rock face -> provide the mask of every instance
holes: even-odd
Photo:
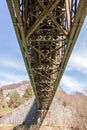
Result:
[[[37,106],[35,100],[35,98],[33,97],[31,98],[23,104],[19,106],[19,107],[15,109],[10,113],[4,116],[0,119],[0,124],[23,124],[21,123],[26,124],[24,123],[28,124],[32,124],[30,123],[35,124],[36,124],[37,118],[36,119],[37,115]]]
[[[58,87],[58,91],[57,91],[52,103],[48,112],[45,118],[42,123],[43,126],[58,126],[58,129],[61,130],[86,130],[87,128],[87,97],[79,93],[77,93],[73,95],[68,95],[65,93],[59,88]],[[0,124],[33,124],[37,124],[37,107],[36,103],[34,99],[34,97],[33,97],[30,99],[7,115],[1,118],[0,119]]]
[[[12,93],[16,92],[14,91],[18,92],[21,97],[23,96],[25,91],[29,84],[29,81],[25,81],[18,83],[4,86],[2,88],[4,98],[5,97],[9,94]]]
[[[45,118],[44,123],[43,121],[43,125],[55,126],[56,125],[63,130],[65,130],[66,127],[66,130],[74,130],[72,129],[76,130],[74,129],[79,130],[77,129],[83,130],[87,129],[86,124],[87,118],[85,114],[84,117],[81,117],[81,113],[77,113],[79,112],[71,106],[67,105],[68,106],[64,106],[62,102],[59,100],[55,98],[54,99],[48,112],[49,115],[46,116],[49,118]]]

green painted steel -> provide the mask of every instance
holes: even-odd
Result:
[[[79,0],[60,0],[42,0],[44,1],[38,0],[7,0],[7,3],[10,13],[14,27],[18,40],[18,41],[22,54],[26,67],[35,95],[38,104],[38,108],[40,109],[44,109],[48,110],[52,101],[59,84],[62,76],[66,67],[68,61],[72,51],[77,39],[83,23],[87,13],[87,1]]]

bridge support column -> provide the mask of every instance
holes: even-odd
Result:
[[[41,125],[47,113],[47,110],[45,109],[39,109],[37,112],[37,125]]]

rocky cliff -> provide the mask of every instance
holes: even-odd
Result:
[[[13,93],[16,91],[17,92],[18,92],[21,97],[23,96],[25,91],[29,84],[29,81],[23,81],[23,82],[12,84],[7,85],[2,87],[1,88],[3,92],[3,96],[6,97],[8,94]]]
[[[59,130],[86,130],[87,128],[87,97],[80,93],[75,93],[72,95],[68,95],[60,88],[58,88],[58,89],[51,105],[49,111],[48,111],[46,116],[42,123],[43,126],[54,126],[58,127]],[[32,125],[30,124],[36,125],[37,121],[37,106],[34,97],[31,98],[23,104],[19,106],[19,107],[15,109],[10,113],[6,115],[1,118],[0,119],[0,124],[17,124],[15,125],[23,124],[27,124]]]

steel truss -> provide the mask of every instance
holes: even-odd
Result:
[[[51,103],[55,94],[56,90],[58,86],[64,71],[69,58],[77,38],[84,20],[87,12],[87,0],[57,0],[7,0],[7,3],[9,8],[13,23],[19,43],[25,63],[31,82],[36,98],[38,105],[39,109],[44,109],[48,110]]]

